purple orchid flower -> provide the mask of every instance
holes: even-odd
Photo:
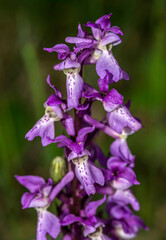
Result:
[[[108,197],[107,205],[106,207],[108,214],[110,210],[115,204],[121,205],[119,206],[124,206],[130,204],[135,211],[138,211],[140,208],[138,200],[136,199],[131,190],[127,189],[125,190],[120,189],[116,190],[113,194]]]
[[[125,71],[120,68],[118,63],[114,57],[111,50],[113,45],[114,46],[120,44],[122,41],[120,37],[117,34],[123,35],[122,31],[117,27],[111,27],[110,20],[110,16],[113,14],[109,14],[109,15],[102,16],[104,17],[98,19],[95,23],[88,22],[85,26],[91,27],[93,35],[96,41],[98,42],[96,48],[96,54],[94,51],[94,55],[97,60],[96,65],[96,70],[98,75],[100,76],[99,83],[100,90],[106,92],[108,89],[108,84],[110,83],[119,81],[121,79],[129,80],[129,76],[128,75]]]
[[[104,97],[102,103],[103,101],[103,106],[106,111],[109,112],[113,111],[114,110],[119,107],[119,106],[123,104],[123,98],[124,98],[121,94],[120,95],[116,89],[112,88],[111,91],[108,92]]]
[[[37,136],[40,136],[41,138],[42,145],[45,146],[49,144],[49,142],[46,138],[54,139],[55,135],[54,126],[54,122],[62,120],[61,121],[62,123],[65,127],[69,135],[73,136],[75,135],[75,131],[73,119],[71,116],[66,113],[63,112],[66,111],[66,106],[64,102],[62,100],[62,96],[58,89],[55,88],[50,82],[50,78],[48,75],[47,82],[51,88],[53,88],[55,92],[55,94],[51,95],[44,104],[45,110],[45,114],[34,126],[26,135],[25,138],[31,141]]]
[[[127,144],[127,137],[140,129],[142,126],[140,122],[132,116],[129,110],[129,102],[125,106],[123,96],[113,87],[109,92],[109,85],[122,79],[128,80],[129,76],[119,65],[112,52],[112,48],[122,42],[121,37],[123,33],[118,26],[111,26],[110,18],[112,14],[108,14],[103,16],[94,22],[87,22],[84,29],[78,24],[78,33],[76,37],[67,37],[66,42],[73,44],[71,49],[65,44],[58,44],[50,48],[43,48],[49,52],[56,52],[61,62],[55,65],[54,69],[58,71],[63,71],[66,76],[66,81],[67,101],[62,98],[62,94],[56,87],[52,85],[48,75],[47,82],[54,92],[47,100],[44,104],[45,114],[26,135],[26,138],[31,141],[37,136],[41,136],[41,141],[44,147],[51,143],[57,143],[57,146],[64,148],[64,158],[69,161],[69,171],[55,186],[50,178],[47,182],[42,178],[37,176],[15,176],[18,181],[30,191],[24,193],[21,200],[23,209],[30,208],[36,208],[38,221],[37,228],[37,240],[47,240],[47,233],[53,240],[57,237],[60,231],[62,225],[63,240],[70,240],[79,238],[81,240],[108,240],[131,239],[135,237],[141,228],[148,229],[142,220],[131,211],[138,211],[140,207],[139,203],[129,188],[133,185],[139,184],[133,170],[135,158],[132,154]],[[99,77],[98,82],[100,92],[88,84],[83,82],[82,76],[83,66],[88,64],[96,64],[96,71]],[[94,137],[101,131],[114,139],[110,146],[110,151],[106,157],[99,146],[93,142]],[[95,101],[101,102],[105,111],[107,112],[105,117],[100,120],[96,120],[91,117],[93,112],[92,106]],[[70,136],[61,135],[55,138],[54,122],[60,121]],[[56,197],[62,202],[58,208],[58,217],[47,210]],[[109,218],[104,219],[102,209],[97,213],[97,208],[105,202],[106,208]],[[103,198],[97,201],[91,201],[89,196],[96,193],[102,194]],[[56,172],[55,168],[60,165],[57,159],[52,168],[52,176],[55,177]],[[67,112],[74,108],[75,121]],[[98,168],[95,164],[96,159],[102,168]],[[90,32],[86,31],[87,27]],[[71,169],[75,171],[75,176],[72,170]],[[68,184],[73,180],[72,184]]]
[[[118,90],[112,89],[103,99],[103,105],[104,109],[108,112],[107,116],[108,122],[111,128],[115,131],[121,135],[124,130],[124,134],[128,135],[133,133],[141,128],[141,126],[140,122],[135,119],[131,114],[127,106],[123,105],[123,96],[116,91]]]
[[[60,63],[55,65],[54,68],[55,70],[59,71],[63,71],[67,76],[66,80],[67,98],[67,103],[69,110],[78,106],[79,104],[79,99],[81,98],[83,87],[83,80],[79,73],[81,69],[81,64],[77,61],[75,52],[70,52],[70,51],[69,47],[64,44],[60,44],[56,45],[52,48],[44,48],[44,50],[51,52],[55,51],[58,52],[58,58],[62,60],[64,60]]]
[[[136,180],[136,176],[134,172],[131,168],[126,166],[127,164],[128,163],[124,162],[117,157],[110,157],[107,162],[107,166],[109,170],[105,170],[105,179],[111,181],[111,186],[116,189],[123,189],[121,190],[127,189],[133,185],[133,184],[137,185],[140,183]]]
[[[60,222],[58,218],[53,214],[51,212],[47,211],[47,209],[55,198],[66,185],[73,180],[74,176],[73,172],[68,172],[58,184],[54,187],[51,179],[48,179],[48,180],[47,184],[44,179],[40,177],[36,176],[19,176],[17,175],[15,176],[19,183],[26,187],[30,192],[31,193],[28,192],[24,193],[21,200],[22,206],[23,209],[28,208],[35,208],[37,211],[38,218],[37,231],[37,240],[46,240],[46,234],[48,234],[52,237],[55,238],[59,235],[60,229]]]
[[[113,89],[104,97],[103,102],[104,109],[108,112],[107,117],[109,125],[114,131],[120,134],[120,137],[113,142],[110,148],[111,153],[115,156],[120,158],[127,162],[133,167],[134,165],[135,156],[133,156],[128,147],[126,140],[128,136],[139,130],[142,126],[140,122],[133,117],[129,111],[127,106],[123,104],[123,96],[118,93],[115,89]]]
[[[136,120],[131,114],[128,109],[125,105],[120,105],[119,107],[112,111],[107,114],[108,121],[111,128],[120,134],[129,135],[137,131],[142,127],[139,121]]]
[[[81,183],[88,195],[93,194],[96,192],[94,185],[94,183],[97,183],[102,186],[104,185],[104,177],[102,171],[98,168],[91,162],[88,159],[90,155],[90,152],[86,149],[84,147],[87,137],[88,134],[94,131],[94,127],[87,127],[80,130],[79,129],[78,135],[75,142],[63,135],[57,137],[53,140],[48,140],[51,142],[59,142],[63,144],[69,149],[71,150],[70,154],[68,156],[68,161],[72,160],[72,161],[75,166],[75,170],[76,176]]]
[[[47,51],[51,53],[52,52],[57,52],[58,54],[58,59],[63,60],[67,58],[69,55],[70,57],[70,49],[67,45],[63,44],[58,44],[53,47],[51,48],[44,48],[43,50]]]
[[[126,138],[123,137],[123,135],[120,135],[122,136],[114,141],[113,142],[110,146],[110,150],[111,154],[119,158],[125,162],[129,164],[129,167],[134,167],[135,156],[133,155],[132,154],[129,148],[127,143]]]
[[[129,80],[129,76],[128,75],[125,71],[121,69],[118,63],[114,57],[111,50],[113,45],[114,46],[120,44],[122,41],[118,34],[123,35],[122,31],[117,26],[111,27],[110,22],[110,18],[111,14],[104,16],[96,21],[95,23],[89,22],[85,25],[91,28],[93,35],[90,37],[89,35],[83,34],[79,35],[79,37],[67,37],[65,42],[82,45],[83,48],[86,42],[86,44],[91,44],[91,48],[93,49],[93,52],[90,57],[86,57],[88,58],[84,61],[84,64],[96,63],[96,71],[99,76],[100,76],[99,83],[100,90],[103,92],[107,92],[108,90],[108,84],[119,81],[121,79]]]
[[[81,69],[81,67],[80,63],[74,60],[69,59],[71,58],[66,58],[64,61],[54,66],[54,69],[60,71],[62,71],[63,70],[67,77],[66,80],[67,98],[67,104],[69,109],[71,109],[77,107],[79,104],[79,99],[81,98],[83,87],[83,80],[79,73]]]
[[[110,136],[116,139],[112,144],[110,148],[111,153],[115,156],[120,158],[124,161],[129,163],[130,167],[134,167],[134,164],[135,156],[133,156],[127,144],[126,138],[127,140],[128,135],[133,134],[134,132],[139,130],[142,126],[139,121],[134,118],[129,111],[127,106],[123,105],[123,96],[120,94],[114,89],[113,89],[102,99],[104,109],[108,112],[107,117],[109,126],[108,127],[105,123],[99,122],[96,120],[87,115],[88,114],[84,115],[84,120],[88,123],[95,126],[97,128],[101,130]],[[91,94],[92,90],[87,89],[86,95],[90,97],[91,98],[95,97],[96,93],[92,93]],[[100,99],[99,96],[97,100],[101,101],[101,97]]]
[[[124,131],[123,134],[120,134],[116,132],[110,127],[105,123],[100,122],[90,117],[89,115],[85,114],[84,117],[85,122],[96,127],[98,129],[99,129],[108,135],[114,138],[116,140],[111,144],[110,149],[111,154],[115,156],[128,163],[130,167],[134,167],[134,163],[135,157],[131,152],[129,148],[126,139],[127,139],[127,135]]]
[[[82,225],[84,226],[84,237],[89,239],[100,240],[112,240],[104,234],[102,229],[105,225],[104,224],[99,218],[94,215],[96,215],[96,211],[99,206],[105,202],[106,198],[106,196],[104,196],[104,198],[97,201],[91,202],[86,205],[85,210],[81,210],[80,212],[80,216],[76,216],[72,214],[69,214],[64,217],[61,223],[62,226],[66,226],[73,223],[78,222]]]
[[[114,219],[112,219],[112,234],[116,236],[121,239],[131,239],[135,238],[141,228],[142,228],[147,231],[148,229],[148,228],[142,220],[138,216],[134,215],[128,207],[118,207],[120,208],[115,210],[120,212],[116,215],[112,216]]]
[[[117,237],[124,239],[131,239],[135,237],[140,229],[143,228],[147,231],[148,229],[142,220],[137,216],[133,214],[131,210],[127,205],[130,204],[136,212],[137,211],[138,211],[140,207],[139,208],[139,203],[130,190],[116,190],[116,192],[111,196],[109,196],[106,207],[108,213],[111,219],[111,223],[112,227],[111,233]]]

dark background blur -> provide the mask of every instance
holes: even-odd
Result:
[[[24,139],[25,134],[44,113],[43,103],[52,92],[46,83],[46,77],[50,73],[52,82],[65,94],[65,77],[62,72],[54,72],[53,67],[58,61],[56,53],[49,54],[41,49],[45,47],[51,47],[58,43],[63,43],[66,36],[76,36],[78,23],[84,24],[89,20],[94,21],[101,16],[112,12],[112,25],[120,26],[124,33],[122,44],[113,48],[113,52],[122,68],[128,72],[131,78],[129,82],[122,80],[115,87],[124,95],[126,100],[132,99],[131,111],[133,115],[140,118],[144,126],[139,132],[128,138],[128,142],[132,151],[136,156],[136,165],[135,169],[137,177],[141,184],[133,189],[141,205],[141,210],[139,214],[150,228],[149,232],[142,231],[136,239],[141,240],[166,240],[166,234],[166,153],[166,93],[166,14],[165,0],[111,0],[86,0],[82,1],[66,0],[24,0],[20,1],[0,0],[0,239],[7,240],[29,240],[35,238],[36,220],[36,213],[34,209],[21,210],[20,198],[25,190],[14,178],[14,174],[22,175],[27,174],[40,175],[46,178],[49,177],[49,167],[53,157],[62,153],[54,144],[43,148],[39,138],[30,143]],[[98,78],[94,70],[90,71],[86,68],[84,74],[84,80],[96,87]],[[105,153],[109,150],[110,139],[102,133],[98,138],[98,143],[102,142],[102,147]],[[101,111],[94,110],[96,118],[101,119],[104,112],[101,107]],[[64,132],[61,124],[57,122],[56,135]]]

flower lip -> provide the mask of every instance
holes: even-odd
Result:
[[[139,130],[142,126],[140,122],[132,116],[128,109],[125,105],[120,105],[114,110],[108,113],[107,116],[109,124],[112,129],[120,134],[122,134],[122,132],[126,134],[131,134]]]

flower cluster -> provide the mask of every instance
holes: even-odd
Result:
[[[43,146],[54,143],[59,147],[64,148],[64,157],[56,157],[53,162],[52,168],[52,180],[50,177],[46,183],[43,178],[36,176],[21,176],[15,175],[17,180],[30,191],[24,194],[21,201],[23,208],[35,208],[37,211],[38,222],[36,240],[45,240],[48,233],[54,240],[61,231],[64,240],[88,239],[99,240],[108,240],[131,239],[135,237],[141,228],[148,229],[144,223],[132,210],[139,211],[139,204],[137,200],[130,189],[131,186],[139,184],[133,169],[135,164],[135,157],[131,152],[127,143],[127,137],[139,130],[142,126],[139,120],[132,116],[129,109],[130,102],[124,104],[124,97],[114,88],[110,88],[111,84],[122,79],[129,80],[128,74],[122,70],[114,56],[112,51],[114,47],[122,42],[121,37],[123,33],[119,27],[115,26],[111,26],[110,18],[111,14],[100,17],[95,23],[89,22],[85,25],[85,30],[78,24],[78,33],[76,37],[67,37],[65,41],[73,45],[70,49],[66,44],[58,44],[51,48],[43,48],[49,52],[57,52],[60,62],[53,67],[57,71],[62,71],[66,76],[66,82],[67,100],[63,99],[61,92],[52,84],[48,75],[47,82],[54,92],[47,100],[44,104],[45,114],[25,136],[30,141],[39,135]],[[99,89],[97,90],[84,81],[82,75],[84,65],[96,64],[96,72],[99,77],[98,84]],[[101,131],[113,139],[108,155],[106,157],[100,147],[94,141],[95,135]],[[92,118],[91,114],[94,101],[102,105],[106,113],[105,117],[99,120]],[[60,121],[66,130],[67,135],[56,136],[54,128],[54,122]],[[56,197],[62,202],[57,211],[58,217],[47,210]],[[100,200],[92,200],[92,195],[96,195]],[[105,204],[98,212],[98,206]],[[73,109],[75,116],[71,116]]]

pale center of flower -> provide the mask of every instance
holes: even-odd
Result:
[[[43,211],[47,210],[50,205],[50,204],[48,196],[44,196],[43,194],[42,199],[42,200],[45,206],[41,207],[36,207],[35,209],[39,212],[43,212]],[[40,195],[40,197],[39,200],[41,197]]]
[[[45,113],[50,120],[51,118],[55,121],[59,121],[60,120],[56,112],[49,106],[48,105],[45,111]]]
[[[102,51],[107,51],[106,45],[102,46],[100,44],[100,40],[97,46],[97,50],[98,49]]]
[[[47,203],[49,204],[44,207],[37,207],[35,208],[38,213],[41,214],[45,211],[47,210],[50,205],[50,203]]]
[[[108,44],[107,46],[107,50],[110,51],[112,50],[113,45],[112,44]]]
[[[93,51],[92,55],[93,59],[98,60],[102,53],[101,50],[95,49],[97,50]]]
[[[116,226],[115,227],[115,232],[116,236],[121,238],[124,239],[131,239],[135,237],[135,234],[133,233],[125,233],[125,231],[124,231],[122,226],[119,224]]]
[[[123,130],[121,136],[120,134],[121,139],[122,139],[126,140],[129,134],[131,134],[132,131],[131,128],[127,127],[126,126]]]
[[[71,68],[69,69],[64,69],[63,72],[68,76],[72,76],[80,72],[80,68]]]
[[[93,240],[102,240],[101,236],[102,238],[102,228],[103,227],[99,226],[94,233],[88,235],[89,238]]]
[[[120,136],[120,138],[126,140],[127,138],[127,136],[124,132],[123,130],[122,133]]]
[[[83,168],[81,167],[86,163],[88,159],[88,155],[84,155],[86,156],[83,156],[79,158],[72,159],[72,161],[75,165],[79,165],[79,168]]]

